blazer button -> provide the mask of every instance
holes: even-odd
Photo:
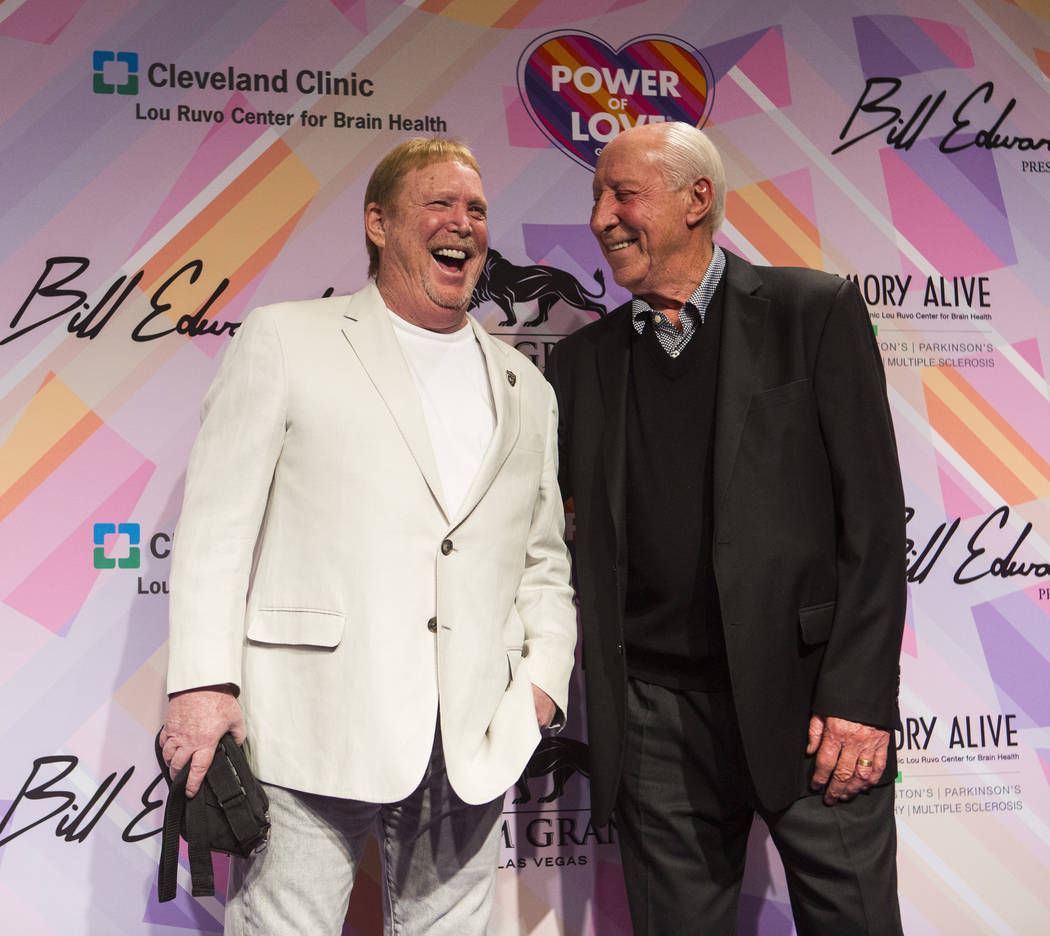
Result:
[[[436,617],[431,617],[427,623],[427,629],[432,633],[436,633],[437,629],[437,621]]]
[[[451,552],[453,548],[453,544],[451,539],[445,539],[441,544],[440,550],[443,555],[448,556]]]

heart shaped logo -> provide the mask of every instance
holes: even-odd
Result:
[[[615,50],[596,35],[562,30],[544,34],[528,46],[519,59],[517,73],[519,91],[530,116],[545,135],[574,160],[593,170],[602,147],[625,129],[652,122],[683,121],[701,127],[707,120],[713,101],[714,82],[711,68],[698,50],[676,38],[662,35],[639,36]]]

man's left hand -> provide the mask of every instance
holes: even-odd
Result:
[[[816,754],[816,765],[811,785],[815,791],[825,787],[824,802],[829,805],[848,800],[872,786],[879,780],[886,766],[889,740],[889,731],[840,718],[814,714],[810,721],[807,754]]]
[[[532,684],[533,694],[538,726],[541,730],[549,727],[555,718],[557,708],[554,702],[547,693],[534,684]]]

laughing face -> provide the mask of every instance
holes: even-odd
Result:
[[[710,240],[698,227],[708,204],[709,179],[702,178],[678,191],[670,191],[659,159],[653,150],[660,145],[659,124],[623,133],[606,146],[598,161],[593,184],[594,201],[589,226],[600,244],[617,284],[651,303],[654,309],[680,308],[701,278],[706,267],[704,252]]]
[[[366,232],[380,250],[380,263],[376,283],[389,309],[407,320],[432,331],[449,332],[462,327],[474,287],[482,270],[487,250],[487,205],[479,176],[471,167],[449,160],[409,171],[404,176],[393,207],[384,209],[372,202],[366,209]]]

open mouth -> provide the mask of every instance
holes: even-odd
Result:
[[[450,271],[461,272],[468,258],[467,252],[458,248],[443,247],[432,250],[432,255],[438,264],[445,269]]]
[[[606,249],[608,253],[613,253],[621,250],[635,243],[637,239],[629,239],[607,245]]]

